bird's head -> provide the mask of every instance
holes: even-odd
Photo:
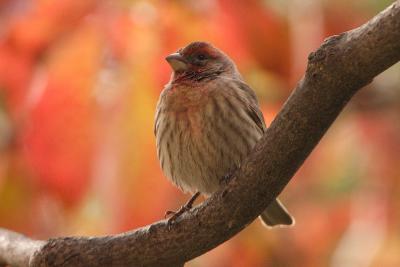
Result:
[[[237,71],[234,63],[228,56],[221,51],[210,44],[205,42],[194,42],[166,57],[167,62],[169,63],[174,73],[173,77],[176,79],[183,78],[199,80],[208,77],[214,77],[223,73],[228,74],[236,74]]]

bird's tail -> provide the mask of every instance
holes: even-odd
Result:
[[[290,226],[294,225],[294,219],[288,212],[281,202],[277,199],[276,199],[261,213],[260,218],[263,223],[266,227],[283,226]]]

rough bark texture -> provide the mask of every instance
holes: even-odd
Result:
[[[26,238],[15,237],[8,232],[0,233],[0,260],[16,266],[26,266],[30,258],[30,266],[177,266],[206,252],[232,237],[254,220],[284,188],[346,104],[359,89],[370,82],[375,76],[400,60],[400,2],[398,1],[360,28],[328,38],[318,50],[310,54],[308,67],[306,73],[254,151],[234,176],[230,183],[200,205],[184,215],[169,230],[165,221],[161,221],[134,231],[113,236],[99,237],[70,237],[51,239],[44,242],[32,240],[32,249],[27,249],[30,243]]]

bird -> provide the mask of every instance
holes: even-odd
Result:
[[[208,42],[195,41],[164,58],[172,69],[171,78],[162,91],[156,106],[154,130],[158,158],[163,172],[167,178],[184,192],[189,192],[193,194],[189,201],[177,212],[167,211],[166,216],[172,215],[168,222],[173,221],[182,214],[191,209],[196,199],[199,195],[209,196],[218,190],[226,179],[237,169],[252,150],[267,128],[254,91],[247,85],[234,62],[229,56]],[[261,214],[260,219],[266,227],[280,226],[290,226],[294,224],[294,220],[279,199],[275,199]]]

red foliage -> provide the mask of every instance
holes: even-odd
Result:
[[[79,201],[85,192],[90,181],[91,173],[92,145],[93,147],[92,126],[93,108],[91,103],[82,98],[76,93],[76,89],[58,81],[51,81],[45,90],[40,100],[30,113],[23,138],[24,152],[27,162],[37,184],[42,188],[50,191],[67,202],[72,203]]]

